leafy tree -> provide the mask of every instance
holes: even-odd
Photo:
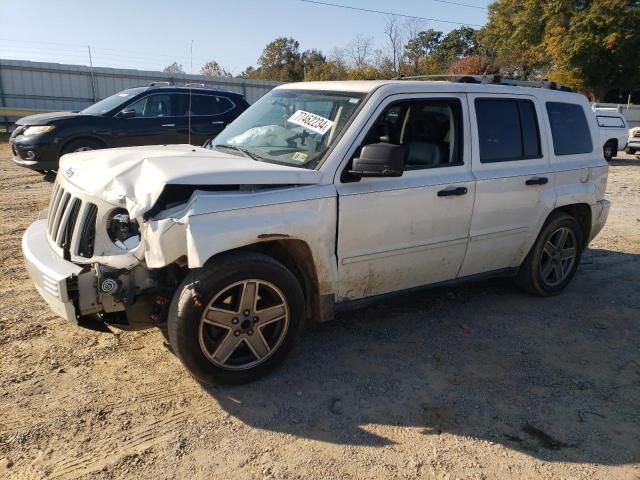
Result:
[[[213,77],[218,77],[231,78],[232,74],[219,65],[219,63],[213,60],[205,64],[201,69],[201,75]]]
[[[587,88],[597,100],[603,99],[608,90],[618,89],[630,91],[640,83],[640,68],[638,64],[638,52],[640,48],[640,2],[631,0],[594,0],[585,6],[581,6],[583,2],[576,1],[569,22],[557,22],[548,34],[550,38],[546,45],[548,54],[556,68],[555,76],[564,76],[579,80],[575,86]]]
[[[489,57],[478,55],[473,55],[471,56],[465,57],[458,60],[451,64],[448,70],[449,73],[467,75],[473,75],[496,74],[500,71],[495,63]]]
[[[412,63],[416,68],[420,59],[428,57],[437,48],[441,41],[443,36],[443,32],[432,29],[418,32],[416,36],[410,39],[405,46],[405,52],[408,62]]]
[[[303,65],[299,48],[299,42],[292,38],[280,37],[268,43],[258,61],[259,68],[255,72],[256,78],[286,82],[299,81],[303,80],[304,76]]]
[[[552,2],[542,2],[538,0],[499,0],[489,5],[489,18],[488,22],[479,35],[484,48],[490,51],[502,67],[504,74],[519,78],[527,79],[536,77],[544,66],[548,64],[548,57],[542,44],[545,34],[545,26],[547,15],[544,5]],[[553,2],[557,5],[567,2],[562,1]]]
[[[637,53],[640,46],[640,3],[636,0],[549,0],[542,2],[535,0],[498,0],[489,6],[489,21],[480,35],[482,46],[494,56],[503,73],[526,78],[548,78],[592,94],[597,98],[603,98],[608,90],[630,91],[640,80],[640,69],[637,63]]]
[[[250,79],[258,78],[256,71],[256,69],[252,66],[248,66],[247,68],[238,75],[237,74],[237,78]]]
[[[177,73],[184,74],[185,72],[183,68],[182,64],[178,64],[177,62],[173,62],[173,63],[169,65],[163,69],[163,72],[170,73]]]
[[[447,33],[433,50],[433,54],[438,62],[442,65],[449,65],[461,57],[465,57],[475,55],[478,51],[479,46],[477,37],[478,31],[471,27],[463,26]]]

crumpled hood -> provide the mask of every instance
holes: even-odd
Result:
[[[182,185],[272,185],[319,184],[323,175],[318,171],[266,163],[239,156],[187,145],[169,145],[108,149],[75,153],[63,156],[61,160],[59,174],[84,191],[113,204],[125,205],[131,215],[136,218],[151,209],[167,184]]]

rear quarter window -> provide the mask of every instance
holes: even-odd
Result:
[[[596,116],[598,123],[599,127],[620,128],[626,128],[624,121],[620,117],[603,115],[598,115]]]
[[[546,107],[550,123],[555,155],[559,156],[592,153],[593,147],[590,129],[582,105],[560,102],[547,102]]]

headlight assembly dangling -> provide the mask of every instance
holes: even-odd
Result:
[[[140,231],[138,223],[135,219],[131,220],[127,211],[120,207],[112,212],[107,223],[108,234],[111,240],[115,245],[124,250],[131,250],[137,247],[140,242]]]

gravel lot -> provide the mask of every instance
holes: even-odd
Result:
[[[113,328],[98,331],[74,327],[52,314],[33,289],[23,266],[20,245],[22,232],[47,205],[51,187],[41,176],[13,166],[5,139],[0,148],[0,478],[172,479],[177,478],[291,478],[312,479],[469,478],[640,479],[640,160],[628,156],[612,161],[607,195],[613,203],[609,223],[584,256],[576,278],[563,295],[543,300],[523,294],[505,279],[408,295],[357,311],[342,314],[335,322],[311,327],[285,366],[259,382],[236,388],[204,388],[189,377],[168,348],[161,331],[122,332]]]

